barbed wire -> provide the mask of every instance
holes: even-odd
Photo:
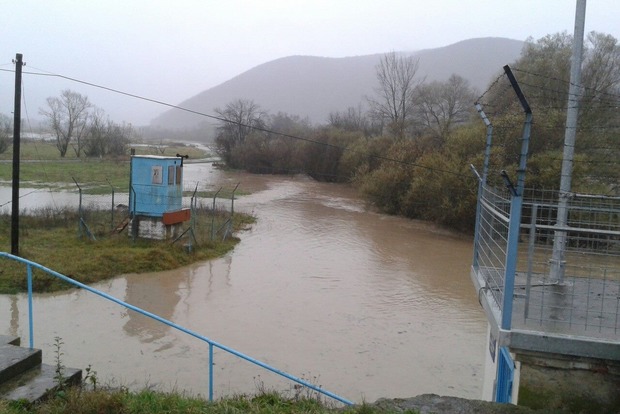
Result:
[[[491,91],[500,81],[502,79],[507,76],[504,72],[497,76],[497,77],[489,86],[486,91],[485,91],[476,99],[475,103],[477,103],[481,102],[485,95]]]
[[[571,83],[560,78],[518,69],[512,69],[522,77],[518,81],[523,90],[532,109],[534,116],[531,124],[530,161],[534,161],[530,168],[556,168],[564,162],[564,140],[561,133],[567,131],[565,118],[558,115],[566,112],[568,106],[576,103],[580,103],[580,114],[589,114],[595,117],[581,118],[579,124],[573,128],[579,135],[590,134],[587,143],[578,141],[574,146],[575,154],[570,161],[582,171],[582,186],[584,178],[588,183],[600,183],[604,185],[603,193],[616,194],[617,186],[607,185],[620,179],[620,168],[615,168],[619,165],[620,147],[615,146],[614,137],[620,127],[620,95],[616,93],[617,88],[610,91],[603,91],[596,88],[582,87],[577,94],[569,95],[569,88]],[[517,166],[520,144],[525,120],[515,94],[508,83],[497,79],[478,100],[493,126],[493,146],[496,150],[489,161],[489,172],[494,177],[509,166]],[[549,116],[554,111],[557,115]],[[496,184],[502,185],[499,179]]]
[[[601,94],[610,96],[617,100],[620,100],[620,94],[611,93],[607,91],[597,90],[598,89],[588,87],[584,85],[578,85],[573,83],[569,80],[567,80],[555,77],[517,68],[512,68],[513,71],[518,72],[524,73],[533,76],[540,77],[545,79],[557,81],[565,83],[568,86],[576,86],[581,89],[592,91],[596,92],[597,94]]]

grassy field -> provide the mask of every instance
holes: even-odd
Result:
[[[24,141],[21,145],[20,181],[22,186],[35,187],[50,187],[60,189],[75,189],[74,178],[88,193],[110,192],[112,186],[116,191],[120,190],[125,191],[129,184],[129,155],[119,158],[108,159],[76,158],[74,153],[68,152],[66,158],[61,158],[53,142],[43,141]],[[156,155],[173,156],[177,154],[188,155],[190,160],[204,158],[211,155],[201,149],[192,146],[181,144],[170,144],[166,146],[134,146],[137,155]],[[12,150],[0,154],[0,181],[10,182],[12,178]]]

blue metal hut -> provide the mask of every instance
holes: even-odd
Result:
[[[190,210],[182,208],[183,186],[183,156],[141,156],[133,155],[131,159],[129,193],[129,210],[131,219],[130,234],[134,237],[138,237],[154,239],[166,239],[178,236],[182,231],[182,223],[190,219]]]

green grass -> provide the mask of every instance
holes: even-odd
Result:
[[[92,227],[96,240],[89,239],[84,232],[80,236],[78,214],[74,211],[41,210],[37,216],[22,216],[20,220],[20,256],[33,261],[53,270],[87,284],[126,273],[137,273],[169,270],[196,262],[220,257],[235,247],[238,241],[236,237],[230,237],[223,241],[220,237],[210,241],[211,212],[197,210],[196,218],[196,234],[197,243],[189,254],[184,247],[184,239],[172,245],[170,240],[162,241],[137,239],[133,240],[127,234],[128,228],[121,234],[110,233],[109,227]],[[25,266],[15,261],[3,260],[0,275],[0,293],[14,293],[27,290]],[[33,273],[33,289],[39,292],[65,289],[70,287],[64,282],[47,275],[36,269]],[[0,251],[10,251],[10,216],[4,214],[0,219]],[[233,231],[246,227],[254,219],[247,215],[236,213],[233,222]],[[219,228],[222,222],[229,217],[224,213],[217,213],[215,227]],[[108,214],[100,212],[90,212],[90,220],[95,221],[97,214]]]
[[[236,396],[211,402],[195,397],[185,395],[181,393],[162,393],[151,391],[132,393],[125,390],[111,391],[81,391],[77,389],[71,389],[66,393],[39,404],[29,404],[21,402],[0,401],[0,412],[10,414],[84,414],[99,413],[122,414],[238,414],[246,413],[297,414],[386,414],[391,412],[365,404],[344,408],[335,408],[316,399],[310,398],[287,398],[275,392],[263,392],[253,396]],[[407,413],[414,414],[411,410]]]

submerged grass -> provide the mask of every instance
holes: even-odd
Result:
[[[170,241],[145,240],[128,237],[127,230],[120,234],[112,234],[108,232],[97,232],[95,241],[79,234],[78,227],[79,219],[76,211],[64,210],[53,214],[41,214],[33,216],[22,216],[20,220],[20,256],[38,263],[53,270],[87,284],[122,274],[152,272],[173,269],[199,261],[220,257],[232,249],[238,243],[238,238],[232,237],[211,241],[207,234],[199,235],[199,243],[188,253],[181,241],[172,245]],[[27,289],[25,265],[9,260],[4,260],[0,269],[0,293],[16,293]],[[41,271],[35,269],[33,273],[33,290],[40,292],[54,291],[69,288],[68,284],[58,279],[48,276]],[[10,216],[4,214],[0,219],[0,251],[10,251]],[[240,229],[253,221],[250,216],[237,213],[233,221],[233,231]]]
[[[54,141],[49,141],[22,139],[20,146],[20,156],[21,160],[30,161],[67,160],[89,160],[89,158],[78,158],[73,151],[68,151],[64,158],[61,157]],[[130,143],[129,147],[133,148],[137,155],[153,155],[174,156],[178,153],[184,155],[188,155],[190,160],[195,159],[204,158],[210,156],[205,151],[193,145],[189,145],[182,143],[166,142],[164,143],[140,144]],[[5,152],[0,154],[0,160],[12,160],[12,146]]]
[[[130,155],[113,158],[76,158],[74,153],[68,152],[65,158],[61,158],[53,142],[24,140],[21,144],[20,180],[23,186],[39,188],[52,186],[56,189],[75,189],[74,179],[81,185],[86,193],[95,194],[109,192],[111,187],[120,190],[126,191],[129,185]],[[208,153],[196,147],[179,144],[169,144],[165,146],[156,145],[135,147],[137,155],[156,155],[173,156],[177,154],[188,155],[190,160],[208,157]],[[7,161],[12,160],[12,151],[10,150],[0,155],[0,165],[0,181],[10,182],[12,175],[12,163]]]

